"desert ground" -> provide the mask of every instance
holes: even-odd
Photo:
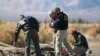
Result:
[[[91,51],[92,49],[92,55],[90,56],[100,56],[100,42],[92,42],[89,44]]]

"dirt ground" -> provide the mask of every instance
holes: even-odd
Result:
[[[88,43],[89,43],[89,50],[92,50],[92,55],[88,55],[88,56],[100,56],[100,41],[89,41]],[[10,55],[10,56],[13,56],[13,55]],[[1,47],[2,45],[0,45]],[[8,46],[7,44],[6,46]],[[3,45],[4,45],[4,44]],[[8,48],[9,49],[9,48]],[[13,49],[13,48],[12,48]],[[14,50],[13,51],[14,51]],[[1,55],[0,55],[1,56]]]
[[[91,49],[93,54],[91,55],[93,56],[100,56],[100,41],[91,41],[93,42],[89,42],[90,51]]]

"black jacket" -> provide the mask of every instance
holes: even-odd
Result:
[[[17,41],[21,28],[24,32],[25,31],[32,29],[37,29],[35,30],[39,31],[39,25],[38,21],[33,17],[29,16],[27,17],[26,17],[19,21],[16,28],[15,33],[15,37],[14,41]]]
[[[57,14],[56,19],[51,21],[52,24],[50,24],[51,27],[56,29],[59,30],[66,30],[68,27],[68,16],[62,12],[59,12],[61,13]]]
[[[85,37],[86,36],[84,36],[80,33],[75,37],[74,37],[76,41],[76,45],[74,45],[79,47],[82,46],[88,49],[89,48],[88,45],[87,41]]]

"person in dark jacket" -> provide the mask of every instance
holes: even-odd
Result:
[[[83,35],[79,32],[75,30],[73,32],[72,30],[72,35],[76,41],[76,43],[74,45],[73,52],[74,52],[80,56],[83,54],[89,49],[87,41],[84,35]]]
[[[67,35],[68,23],[68,18],[67,14],[66,14],[62,12],[61,12],[59,7],[57,7],[55,8],[49,12],[49,17],[50,15],[51,19],[50,27],[54,29],[54,34],[53,39],[55,43],[54,42],[55,47],[54,45],[55,50],[56,54],[55,52],[56,56],[62,56],[61,50],[62,46],[62,41],[67,48],[70,54],[72,50],[71,47],[66,39]]]
[[[15,36],[13,44],[15,47],[16,45],[21,28],[25,33],[25,47],[26,51],[25,52],[25,56],[30,56],[30,46],[31,42],[30,44],[31,40],[33,41],[36,53],[36,56],[43,56],[40,49],[39,42],[39,38],[38,34],[39,28],[39,23],[38,22],[34,17],[30,16],[25,17],[24,15],[19,16],[21,17],[20,20],[17,25],[15,32]]]

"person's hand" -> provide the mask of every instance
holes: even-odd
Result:
[[[74,49],[77,49],[77,46],[74,46]]]
[[[77,44],[75,42],[71,44],[75,46]]]
[[[52,29],[53,27],[53,23],[50,23],[49,25]]]
[[[13,42],[13,46],[17,47],[15,46],[17,46],[17,42]]]

